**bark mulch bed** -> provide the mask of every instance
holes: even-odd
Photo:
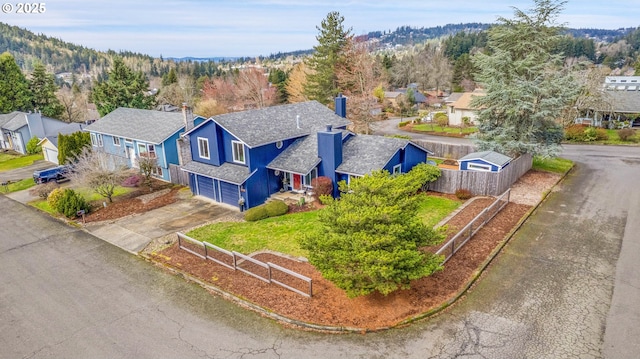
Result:
[[[510,203],[445,264],[444,269],[431,276],[412,282],[411,289],[397,291],[386,296],[376,294],[350,299],[345,293],[323,278],[311,264],[268,253],[257,254],[252,257],[265,262],[269,261],[309,277],[313,279],[313,298],[307,298],[276,285],[263,282],[239,271],[233,271],[210,261],[206,261],[184,251],[173,245],[158,253],[152,253],[153,260],[177,268],[217,287],[283,316],[303,322],[329,326],[357,328],[364,330],[372,330],[396,325],[405,320],[438,307],[455,296],[476,273],[479,267],[532,206]],[[448,222],[448,239],[493,201],[479,198],[473,201]],[[283,281],[303,291],[307,290],[306,283],[282,277]]]

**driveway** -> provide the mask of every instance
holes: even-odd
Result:
[[[18,181],[24,179],[33,177],[33,172],[39,170],[56,167],[57,165],[47,161],[39,160],[34,162],[32,165],[25,167],[20,168],[7,171],[0,172],[0,178],[1,182],[10,181]]]
[[[235,209],[203,199],[191,197],[189,194],[186,198],[181,198],[177,202],[143,213],[125,217],[114,221],[107,221],[95,223],[87,223],[84,228],[93,235],[133,253],[137,253],[144,249],[153,240],[170,235],[217,220],[223,219],[242,218],[241,214]]]

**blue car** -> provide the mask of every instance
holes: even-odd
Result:
[[[46,183],[52,181],[58,181],[66,179],[67,173],[68,175],[69,170],[68,166],[64,165],[39,171],[35,171],[33,175],[34,182],[37,184]]]

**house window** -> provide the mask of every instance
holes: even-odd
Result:
[[[133,144],[133,140],[129,138],[125,138],[124,140],[125,144]]]
[[[205,159],[210,159],[209,146],[209,142],[207,138],[204,138],[198,137],[198,145],[199,157]]]
[[[399,164],[394,166],[392,171],[392,175],[398,175],[402,173],[402,168],[401,164]]]
[[[91,133],[91,142],[93,146],[99,147],[103,147],[103,141],[102,134]]]
[[[120,138],[118,137],[111,137],[113,138],[113,142],[114,146],[121,146]]]
[[[234,162],[239,163],[245,164],[244,145],[240,142],[236,141],[232,141],[232,145],[233,159]]]
[[[491,171],[491,166],[489,165],[474,163],[468,163],[467,168],[467,169],[471,170],[484,171]]]
[[[147,145],[148,153],[150,158],[156,158],[156,156],[155,145],[151,144],[149,144]]]
[[[317,168],[313,168],[308,174],[304,176],[303,182],[304,186],[309,187],[311,187],[311,183],[313,179],[317,177]]]
[[[140,143],[138,145],[138,152],[140,156],[142,156],[147,153],[147,148],[146,144]]]
[[[276,144],[275,143],[277,149],[281,149],[283,146],[283,142],[281,141],[277,141]]]
[[[162,168],[158,166],[153,169],[152,168],[152,173],[154,176],[161,177],[163,176],[163,172]]]

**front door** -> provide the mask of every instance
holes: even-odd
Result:
[[[138,168],[137,157],[136,158],[135,148],[131,147],[128,147],[129,153],[129,157],[131,161],[131,166],[134,168]]]
[[[296,190],[300,190],[302,189],[301,184],[301,175],[297,174],[293,174],[293,189]]]

